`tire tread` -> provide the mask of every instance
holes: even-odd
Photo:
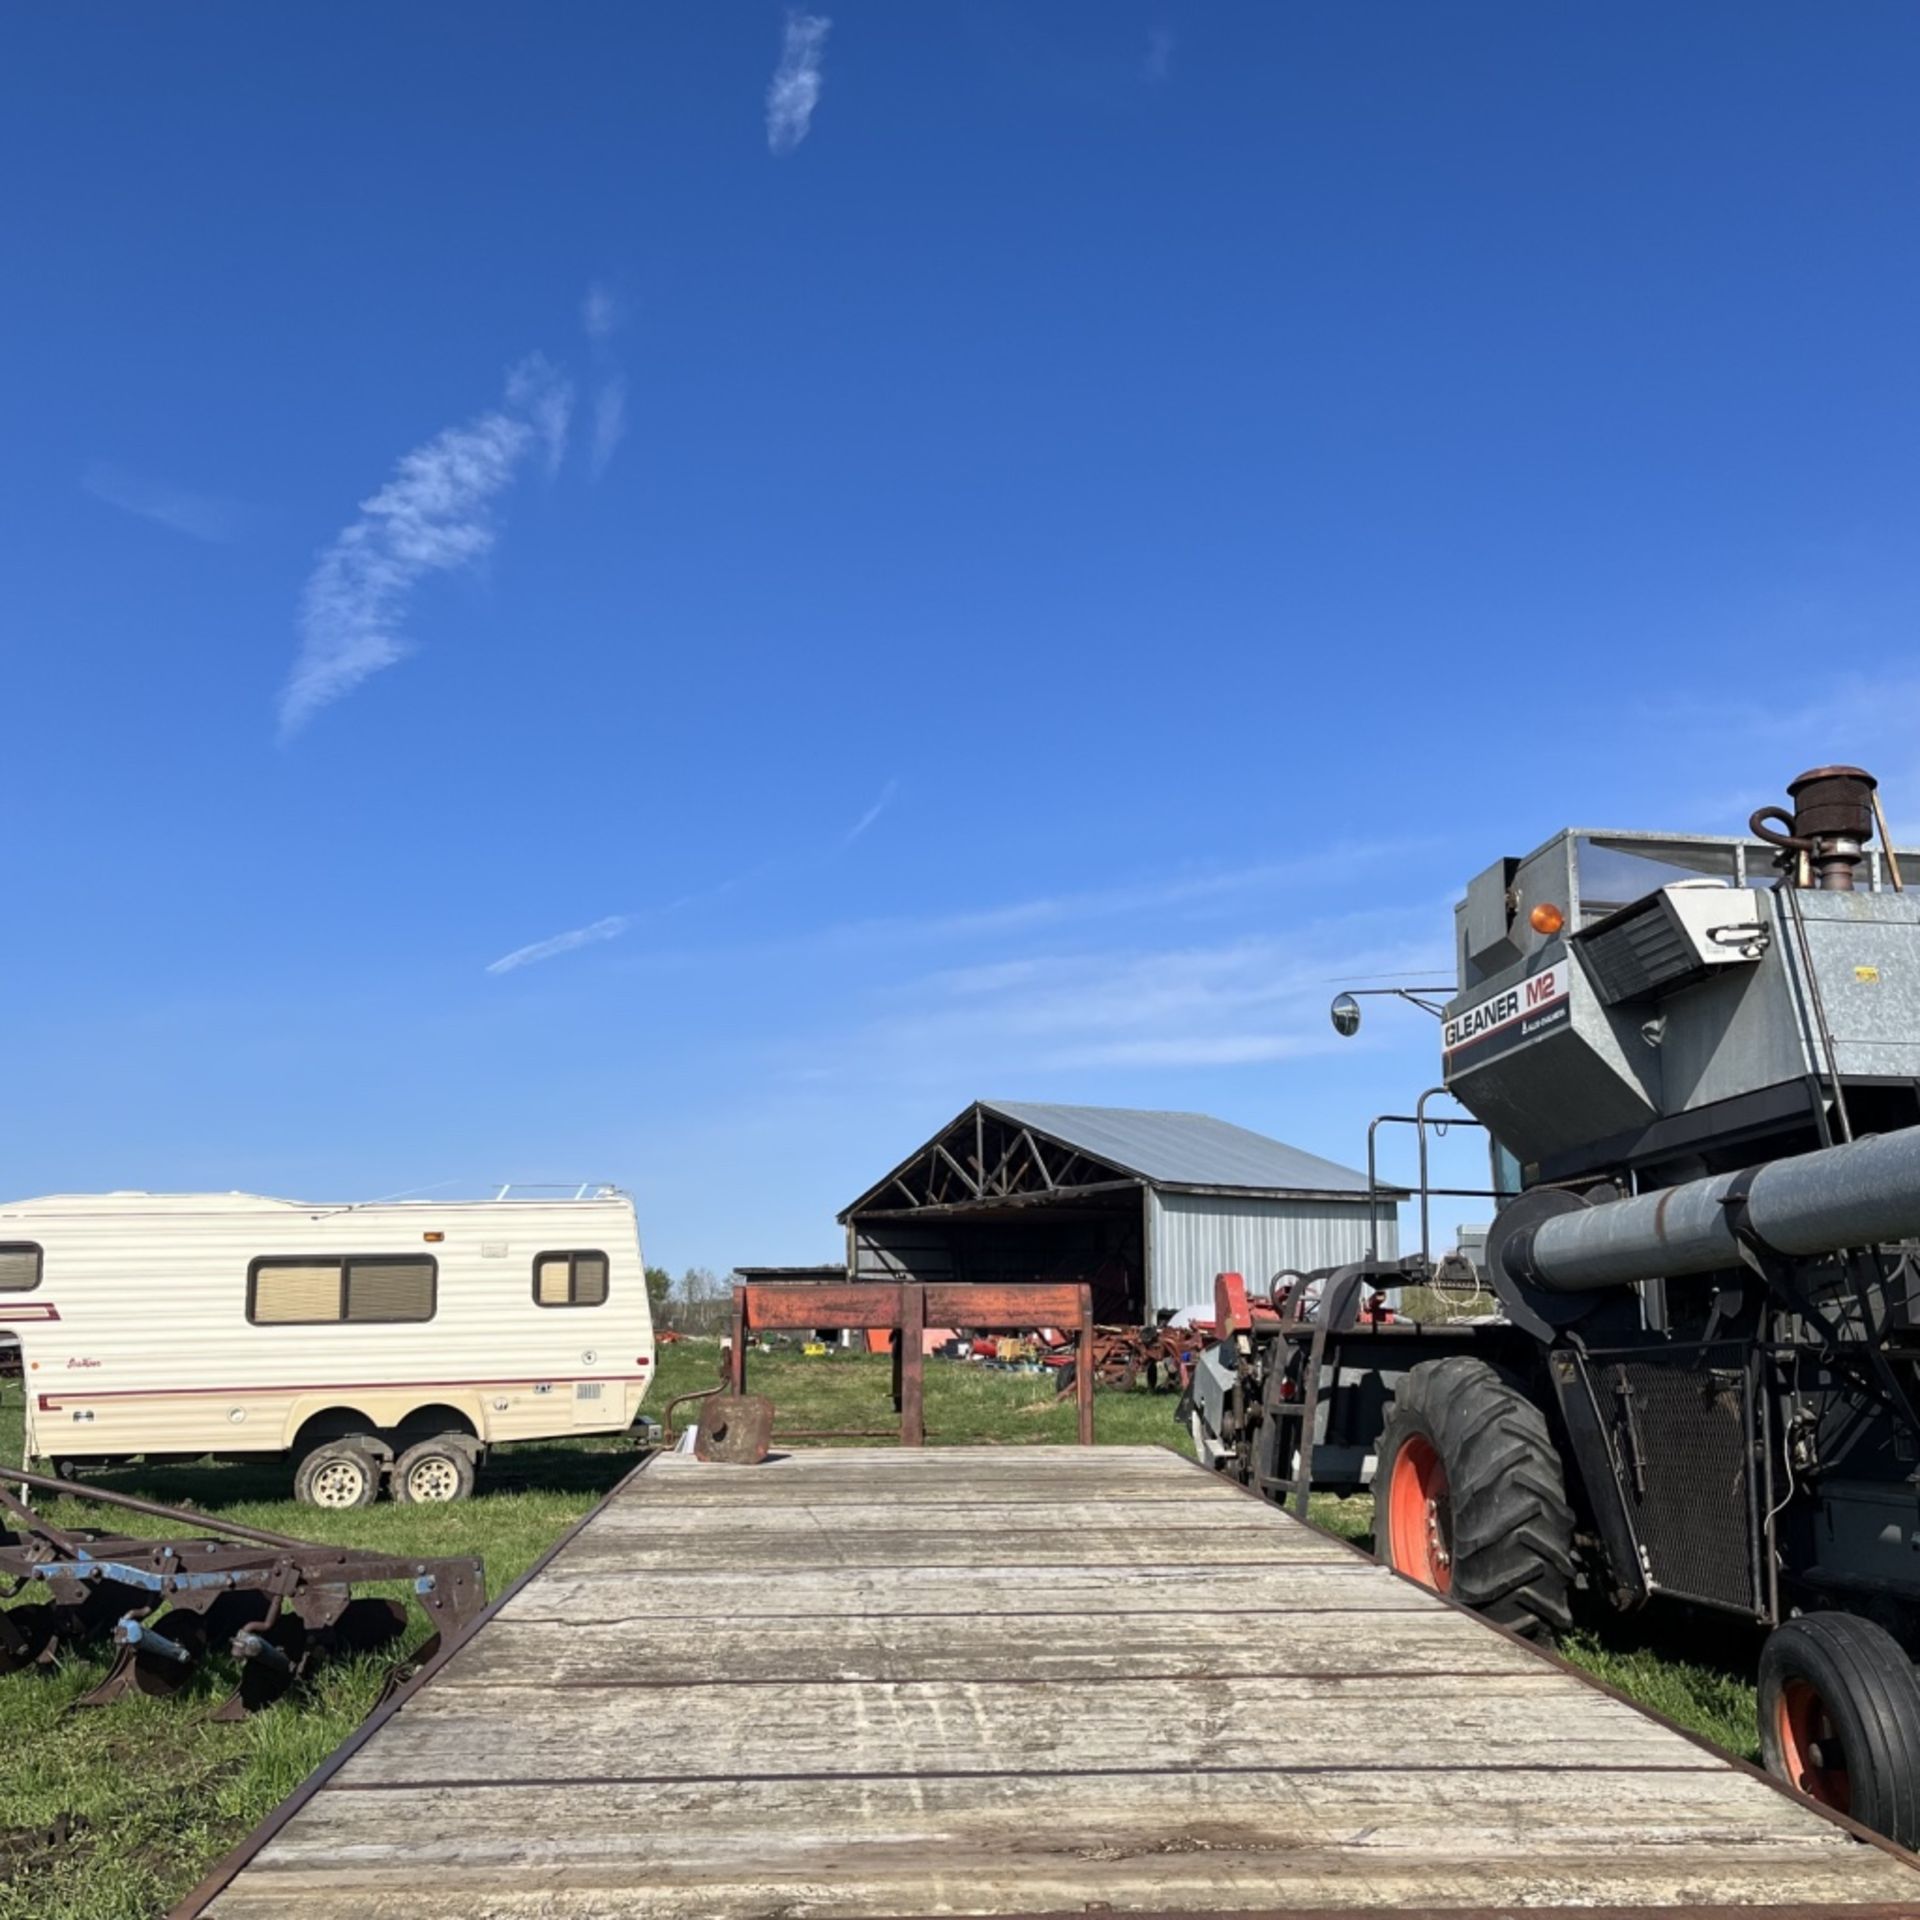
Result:
[[[1527,1638],[1549,1642],[1570,1626],[1574,1517],[1545,1415],[1482,1360],[1457,1355],[1417,1366],[1400,1383],[1378,1454],[1375,1482],[1376,1555],[1391,1565],[1386,1507],[1393,1459],[1407,1433],[1419,1432],[1434,1445],[1446,1467],[1453,1508],[1451,1596]]]

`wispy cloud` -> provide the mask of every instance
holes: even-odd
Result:
[[[602,282],[591,283],[582,302],[581,322],[591,344],[600,379],[592,401],[592,440],[589,457],[590,472],[596,480],[604,473],[627,430],[627,379],[609,344],[624,323],[626,317],[616,297]]]
[[[1423,843],[1411,839],[1338,844],[1320,861],[1277,861],[1168,874],[1109,887],[1035,895],[994,905],[928,914],[842,922],[813,937],[828,945],[950,943],[1060,927],[1083,928],[1098,920],[1178,915],[1197,921],[1235,910],[1250,896],[1292,890],[1311,880],[1328,864],[1345,869],[1410,857]]]
[[[787,15],[781,55],[766,95],[766,128],[769,151],[778,157],[792,152],[807,136],[823,85],[822,65],[825,45],[832,23],[828,18],[794,10]]]
[[[488,964],[485,971],[491,974],[504,974],[594,944],[615,939],[626,932],[634,922],[633,915],[613,915],[517,949]]]
[[[1148,82],[1158,84],[1169,78],[1172,57],[1176,43],[1174,34],[1167,28],[1156,28],[1150,31],[1142,68],[1143,76]]]
[[[967,1079],[997,1071],[1181,1068],[1251,1065],[1328,1051],[1341,1044],[1327,1023],[1328,980],[1437,964],[1439,942],[1408,942],[1401,933],[1402,914],[1372,910],[1290,930],[1282,937],[1241,938],[1219,943],[1043,954],[939,972],[911,982],[898,994],[902,1009],[867,1030],[864,1057],[896,1061],[912,1078]]]
[[[583,298],[581,316],[582,327],[590,340],[605,341],[617,330],[622,318],[618,302],[610,290],[600,281],[592,282]]]
[[[147,481],[111,463],[99,461],[88,466],[80,478],[83,489],[100,501],[198,540],[217,543],[232,539],[238,531],[245,512],[236,503]]]
[[[899,783],[896,779],[889,779],[877,798],[862,814],[845,835],[842,843],[843,847],[849,847],[866,833],[890,807],[897,795]]]
[[[616,373],[607,377],[595,393],[593,404],[593,434],[590,452],[590,469],[595,479],[603,474],[626,431],[627,382],[623,374]]]
[[[301,612],[302,644],[279,704],[281,738],[295,735],[320,709],[351,692],[369,677],[405,657],[404,621],[412,591],[429,575],[472,566],[490,551],[496,536],[494,505],[528,460],[542,453],[550,473],[564,454],[572,401],[572,386],[542,357],[535,354],[510,373],[502,406],[440,434],[401,458],[389,483],[360,506],[359,515],[324,551],[306,585]]]

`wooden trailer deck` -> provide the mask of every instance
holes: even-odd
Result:
[[[750,1920],[955,1914],[1506,1913],[1518,1908],[1790,1910],[1793,1914],[1920,1915],[1920,1870],[1546,1658],[1168,1452],[1150,1448],[811,1451],[735,1469],[665,1455],[635,1474],[413,1696],[359,1737],[197,1897],[217,1920]]]

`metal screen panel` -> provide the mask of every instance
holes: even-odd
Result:
[[[436,1264],[431,1258],[381,1259],[348,1262],[346,1319],[353,1322],[419,1322],[433,1318]]]
[[[341,1316],[341,1263],[337,1260],[318,1262],[260,1262],[254,1269],[248,1317],[258,1325],[293,1325],[337,1322]]]
[[[1594,1376],[1628,1509],[1652,1585],[1676,1597],[1744,1611],[1757,1605],[1752,1529],[1753,1405],[1749,1377],[1744,1367],[1704,1365],[1697,1355],[1668,1361],[1597,1356]]]

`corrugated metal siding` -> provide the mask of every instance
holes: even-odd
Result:
[[[1189,1308],[1210,1314],[1216,1273],[1235,1270],[1262,1289],[1273,1274],[1284,1268],[1304,1270],[1338,1265],[1364,1257],[1368,1249],[1368,1212],[1365,1205],[1153,1192],[1148,1193],[1150,1257],[1148,1311]],[[1379,1252],[1385,1259],[1397,1255],[1397,1223],[1391,1203],[1382,1203]]]
[[[913,1280],[925,1283],[949,1282],[955,1278],[952,1230],[943,1224],[920,1224],[909,1222],[875,1222],[858,1225],[851,1236],[850,1277],[857,1281],[882,1281]]]

